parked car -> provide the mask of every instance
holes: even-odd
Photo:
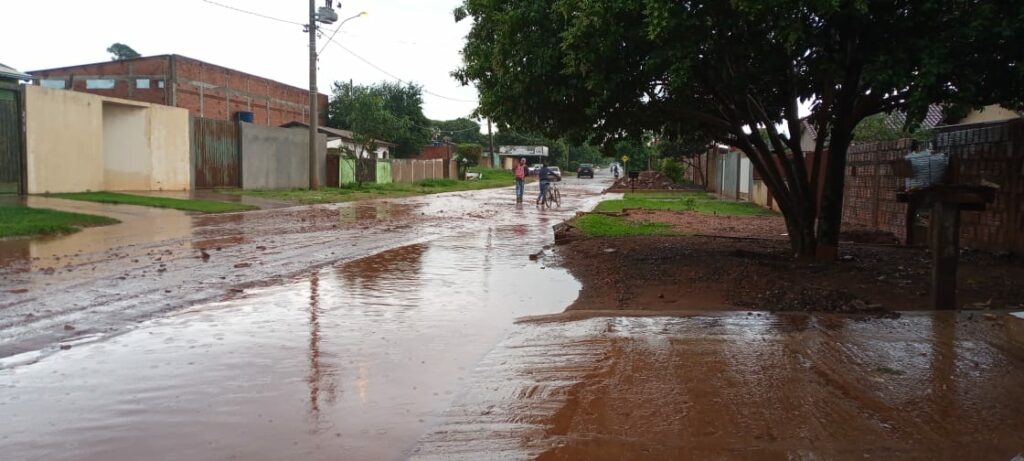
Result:
[[[539,170],[543,165],[541,164],[535,164],[527,167],[527,174],[530,175],[536,175]]]
[[[557,177],[556,181],[560,181],[562,179],[562,175],[559,167],[555,166],[550,166],[549,169],[553,175],[557,176]]]
[[[585,177],[594,178],[594,166],[591,164],[587,164],[585,163],[580,165],[577,171],[577,177],[580,178]]]

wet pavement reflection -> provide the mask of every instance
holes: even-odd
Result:
[[[574,212],[572,207],[548,216],[532,208],[512,209],[503,194],[486,192],[456,195],[443,202],[426,199],[402,206],[380,203],[349,207],[325,207],[322,213],[307,214],[288,225],[364,235],[383,248],[371,256],[313,268],[266,284],[228,291],[224,299],[129,327],[124,334],[64,342],[70,349],[26,361],[21,354],[0,361],[0,448],[4,459],[95,460],[138,459],[368,459],[404,459],[419,438],[462,391],[477,362],[514,327],[515,317],[559,312],[574,300],[580,286],[565,270],[547,267],[552,255],[533,262],[528,256],[552,242],[551,225]],[[200,238],[182,242],[193,251],[228,252],[229,246],[246,247],[259,242],[249,232],[261,233],[260,220],[245,226],[248,214],[197,222],[192,232]],[[402,220],[406,215],[425,216],[425,224]],[[259,255],[286,250],[272,244]],[[598,196],[589,197],[577,206],[592,206]],[[457,214],[454,222],[429,218]],[[352,226],[350,231],[335,231],[333,224]],[[498,207],[511,208],[511,213],[491,212]]]
[[[532,459],[544,460],[691,459],[1011,459],[1024,449],[1024,401],[1024,350],[1009,343],[1000,324],[965,314],[910,314],[899,320],[850,318],[806,314],[760,315],[732,314],[679,317],[599,317],[566,322],[523,323],[481,362],[467,391],[414,451],[413,460]]]

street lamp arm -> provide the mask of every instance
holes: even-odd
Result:
[[[364,11],[352,16],[342,21],[329,38],[325,41],[323,46],[317,54],[317,58],[325,50],[329,42],[331,42],[335,36],[341,29],[344,24],[350,20],[367,15],[367,12]]]

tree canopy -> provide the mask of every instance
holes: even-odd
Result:
[[[479,144],[483,145],[487,144],[487,138],[485,134],[481,133],[481,127],[479,123],[468,118],[463,117],[457,119],[441,121],[432,121],[432,136],[436,136],[440,138],[447,137],[453,142],[459,144]]]
[[[142,56],[129,46],[121,43],[114,43],[105,50],[112,55],[110,59],[116,61],[139,58]]]
[[[408,157],[416,155],[422,147],[430,141],[430,122],[423,113],[421,87],[411,84],[405,85],[389,82],[383,82],[372,85],[354,85],[348,82],[334,82],[333,95],[328,107],[328,126],[352,131],[358,134],[366,134],[371,133],[374,138],[398,144],[393,150],[394,157]]]
[[[602,0],[586,1],[466,0],[455,12],[456,20],[472,17],[473,25],[463,51],[464,65],[452,75],[480,89],[480,112],[521,129],[600,142],[627,137],[638,140],[647,131],[667,140],[693,133],[734,146],[748,156],[782,209],[796,255],[834,257],[841,218],[846,153],[855,127],[864,117],[894,110],[905,110],[911,119],[922,117],[931,102],[959,107],[999,103],[1020,108],[1024,87],[1024,2],[1001,1],[881,0],[695,0]],[[807,120],[820,135],[808,159],[800,148],[801,107],[810,107]],[[824,173],[821,201],[816,193],[820,172]],[[820,169],[827,140],[829,157]]]

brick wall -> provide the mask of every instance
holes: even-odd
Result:
[[[987,185],[997,187],[996,200],[983,212],[966,212],[962,213],[961,236],[963,245],[978,248],[1024,251],[1024,121],[1014,121],[944,127],[937,130],[934,146],[937,151],[949,153],[951,157],[950,179],[956,184]],[[844,223],[890,232],[906,242],[906,205],[895,201],[895,195],[902,187],[902,180],[895,176],[891,162],[903,158],[910,150],[910,140],[862,144],[851,146],[848,156],[844,197]]]
[[[308,121],[309,90],[181,56],[164,55],[121,61],[114,61],[38,71],[32,73],[39,78],[59,78],[65,80],[67,89],[114,97],[171,105],[188,109],[192,116],[230,121],[238,111],[254,112],[254,122],[261,125],[277,126],[293,121]],[[86,84],[89,79],[109,79],[114,81],[114,87],[109,89],[89,89]],[[326,123],[327,94],[318,94],[318,102],[321,125]],[[149,80],[149,88],[140,88],[136,81],[140,78]],[[172,81],[177,83],[172,92]]]
[[[859,144],[851,146],[848,151],[844,192],[844,203],[843,216],[844,224],[850,224],[893,233],[902,241],[906,241],[906,204],[896,203],[896,194],[900,189],[901,180],[895,176],[891,163],[904,157],[910,150],[910,139]]]

